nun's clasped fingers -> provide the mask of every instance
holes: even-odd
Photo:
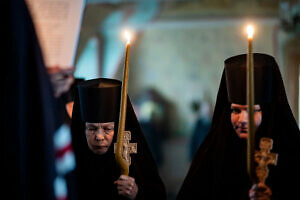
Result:
[[[135,184],[135,179],[131,177],[125,175],[121,175],[118,180],[117,180],[113,183],[117,185],[118,194],[126,197],[133,200],[135,199],[138,192],[138,187],[136,183]]]

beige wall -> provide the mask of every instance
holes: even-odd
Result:
[[[234,19],[221,19],[194,21],[176,21],[178,22],[158,21],[154,22],[146,27],[140,36],[132,46],[130,65],[130,95],[135,96],[144,89],[152,86],[174,105],[176,109],[173,122],[174,134],[185,135],[189,134],[193,124],[191,112],[189,108],[190,102],[194,99],[201,99],[204,95],[214,103],[215,102],[218,89],[223,68],[223,63],[226,58],[237,54],[246,53],[247,43],[244,27],[246,23],[245,20],[233,18]],[[274,56],[277,51],[276,40],[274,38],[278,21],[272,18],[255,19],[256,32],[254,38],[254,51],[270,54]]]
[[[299,77],[300,55],[300,36],[299,34],[280,31],[278,35],[278,44],[280,50],[279,52],[280,62],[280,66],[283,73],[283,77],[284,83],[290,106],[293,112],[295,118],[299,123]]]

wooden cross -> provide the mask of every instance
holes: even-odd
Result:
[[[122,152],[122,158],[124,159],[128,166],[129,167],[131,163],[131,159],[130,154],[135,153],[136,155],[137,151],[137,143],[132,143],[128,142],[131,140],[131,132],[129,131],[124,131],[124,136]],[[117,145],[117,143],[114,143],[114,153],[116,153]]]
[[[268,165],[272,164],[275,165],[277,164],[278,154],[276,153],[270,153],[271,150],[273,146],[273,140],[270,138],[261,138],[259,147],[260,147],[261,150],[259,151],[255,151],[255,153],[254,158],[256,163],[258,164],[256,168],[256,173],[258,180],[259,183],[264,183],[265,185],[265,181],[268,176],[269,171],[268,166]]]

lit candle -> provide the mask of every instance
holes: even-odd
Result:
[[[255,182],[254,162],[255,133],[254,130],[254,74],[253,57],[252,48],[253,38],[254,28],[248,24],[247,28],[248,40],[248,44],[247,65],[247,94],[248,116],[248,129],[247,150],[247,170],[249,175],[253,182],[254,180]]]
[[[126,116],[127,100],[128,87],[129,67],[129,60],[130,40],[130,33],[127,31],[125,31],[124,35],[127,40],[126,47],[125,61],[125,65],[123,74],[123,78],[121,96],[120,112],[118,128],[117,143],[117,147],[115,156],[116,160],[116,161],[120,167],[121,171],[121,174],[126,175],[128,176],[129,172],[129,167],[128,165],[122,156],[123,152],[124,135],[125,127]]]
[[[130,38],[131,40],[130,33],[127,31],[126,30],[124,34],[127,41],[126,46],[125,62],[124,76],[123,79],[124,82],[126,79],[126,83],[128,82],[128,78],[129,64],[129,58],[130,42]],[[127,92],[127,87],[126,89],[126,94]]]

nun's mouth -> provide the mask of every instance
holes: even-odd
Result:
[[[93,148],[96,149],[101,149],[108,148],[108,146],[104,145],[94,145]]]
[[[248,133],[248,128],[239,126],[235,126],[235,130],[241,133]]]
[[[248,138],[248,134],[246,133],[240,133],[239,136],[239,138],[243,139],[247,139]]]
[[[244,133],[248,133],[248,129],[246,128],[241,128],[241,131],[239,132]]]

